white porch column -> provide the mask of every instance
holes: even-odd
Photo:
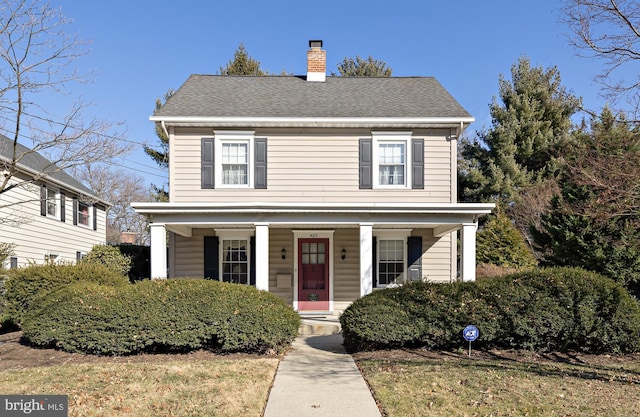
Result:
[[[153,223],[149,225],[150,229],[151,249],[150,247],[151,277],[153,279],[167,279],[167,256],[166,233],[166,229],[164,224],[157,224]]]
[[[461,228],[461,277],[462,281],[475,281],[476,277],[476,237],[477,223],[464,223]]]
[[[262,290],[269,291],[269,223],[256,223],[255,226],[256,229],[255,234],[255,249],[256,269],[255,273],[256,279],[256,288]]]
[[[373,281],[372,248],[372,237],[373,223],[361,223],[360,226],[360,296],[366,295],[372,292],[373,288]]]

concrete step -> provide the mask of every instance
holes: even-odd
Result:
[[[337,317],[307,317],[303,316],[299,331],[299,335],[329,335],[338,334],[342,331]]]

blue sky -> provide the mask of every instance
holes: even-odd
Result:
[[[148,119],[153,110],[155,101],[170,88],[177,89],[191,73],[214,74],[229,61],[240,43],[244,44],[250,55],[261,62],[261,67],[272,72],[306,73],[306,53],[309,39],[322,39],[326,50],[328,71],[337,71],[336,66],[344,57],[369,56],[385,61],[393,70],[393,76],[435,76],[476,119],[470,131],[490,125],[488,106],[497,93],[499,73],[509,76],[511,66],[520,56],[527,55],[534,65],[558,67],[567,88],[583,98],[587,108],[601,108],[604,102],[599,96],[600,87],[591,80],[601,70],[601,61],[577,57],[567,41],[568,29],[560,20],[560,1],[469,0],[447,1],[301,1],[218,1],[117,0],[105,1],[51,0],[51,5],[62,7],[63,14],[74,21],[65,30],[91,42],[91,53],[75,63],[82,70],[94,70],[93,84],[73,90],[93,104],[92,111],[100,118],[124,122],[128,130],[127,139],[139,143],[157,144],[153,125]],[[151,183],[163,184],[164,175],[139,147],[120,163]]]

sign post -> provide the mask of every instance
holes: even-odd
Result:
[[[479,336],[479,332],[478,328],[472,325],[469,325],[464,328],[463,333],[463,338],[469,342],[469,357],[471,357],[471,342],[476,340]]]

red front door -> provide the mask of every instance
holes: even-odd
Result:
[[[323,239],[309,238],[309,239],[298,239],[298,311],[307,311],[314,310],[325,311],[329,310],[329,239]]]

